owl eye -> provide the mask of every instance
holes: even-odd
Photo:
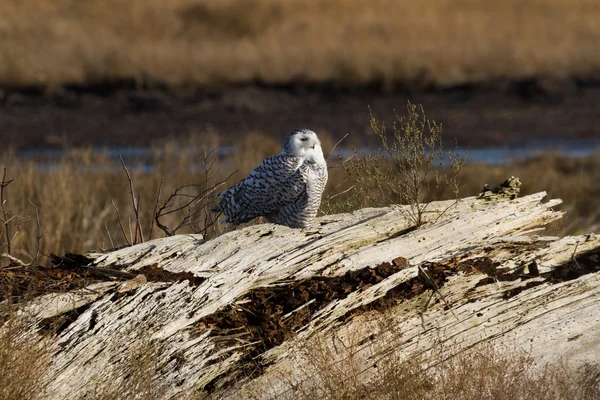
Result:
[[[302,140],[303,142],[308,140],[308,138],[304,137],[300,138],[301,142]]]

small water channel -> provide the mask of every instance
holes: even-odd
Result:
[[[466,162],[493,165],[508,164],[537,157],[545,153],[552,153],[570,157],[587,157],[600,152],[600,138],[596,140],[575,141],[571,140],[531,141],[519,146],[484,148],[459,148],[457,152],[461,155],[466,154]],[[165,154],[163,150],[147,147],[99,147],[90,149],[93,156],[101,156],[114,160],[114,170],[120,170],[119,151],[127,165],[134,166],[150,173],[155,170],[154,161]],[[61,161],[64,157],[73,155],[79,149],[43,148],[21,150],[16,153],[16,157],[22,160],[33,161],[47,171],[51,171],[59,166]],[[235,146],[217,148],[214,154],[225,160],[236,151]],[[331,155],[331,160],[337,160],[338,156],[347,157],[353,153],[353,149],[345,148],[337,148]],[[181,149],[191,158],[203,156],[204,150],[198,149]],[[378,148],[358,148],[359,153],[376,153]],[[449,161],[446,153],[445,162]],[[190,168],[200,167],[191,165]]]

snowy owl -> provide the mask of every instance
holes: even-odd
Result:
[[[215,197],[222,197],[219,205],[212,210],[216,212],[223,212],[227,218],[225,222],[235,225],[249,221],[262,215],[271,222],[295,228],[301,228],[309,226],[316,216],[321,202],[321,198],[328,176],[326,160],[324,158],[320,142],[315,132],[307,129],[298,129],[288,134],[284,141],[282,152],[266,159],[250,173],[248,177],[226,191],[216,194]]]

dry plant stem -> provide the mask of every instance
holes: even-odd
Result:
[[[331,150],[329,155],[326,161],[329,161],[333,153],[339,144],[349,136],[349,134],[347,133],[335,144]]]
[[[133,244],[136,244],[140,242],[144,242],[144,238],[141,224],[139,216],[139,203],[135,196],[134,185],[130,174],[127,168],[120,152],[118,152],[119,158],[122,165],[123,169],[126,173],[129,184],[131,199],[134,212],[135,216],[135,237],[131,239]]]
[[[162,178],[159,187],[157,194],[157,195],[153,212],[153,217],[151,220],[149,231],[149,239],[152,239],[152,236],[155,219],[154,217],[158,214],[157,213],[159,207],[159,203],[164,183],[164,178]]]
[[[143,243],[145,241],[142,229],[141,222],[139,216],[139,212],[138,210],[136,213],[136,243],[141,243],[137,241],[139,240]],[[141,202],[141,195],[139,192],[137,197],[136,204],[137,208],[139,211],[139,209]]]
[[[204,169],[204,177],[202,182],[198,184],[191,184],[180,186],[172,192],[165,202],[160,206],[156,210],[154,219],[158,227],[168,236],[175,235],[177,231],[187,225],[194,233],[201,233],[206,236],[207,232],[213,227],[217,220],[217,218],[210,220],[210,211],[208,207],[212,194],[235,174],[236,170],[230,174],[224,179],[213,183],[213,179],[211,172],[217,159],[214,159],[209,162],[209,159],[216,149],[214,149],[204,155],[202,162]],[[177,214],[181,213],[181,219],[172,229],[160,222],[160,218],[173,214]],[[205,224],[201,232],[194,226],[197,221],[204,214]],[[199,191],[195,194],[191,194],[186,191],[195,189]],[[178,201],[177,207],[173,204]]]
[[[419,265],[419,270],[424,274],[427,279],[432,285],[434,288],[434,292],[438,294],[444,303],[446,307],[450,310],[457,321],[459,320],[458,318],[445,298],[440,291],[438,286],[435,282],[421,265]],[[425,312],[427,308],[431,299],[431,296],[424,307]]]
[[[108,228],[108,227],[107,223],[104,224],[108,237],[108,238],[111,244],[111,248],[116,248],[115,244]]]
[[[576,255],[577,249],[579,245],[579,242],[577,242],[575,246],[574,250],[572,254],[572,261],[576,264],[578,269],[582,269],[581,268],[579,264],[576,259]]]
[[[123,238],[129,247],[131,244],[127,237],[124,227],[122,223],[119,211],[114,201],[115,200],[111,198],[111,201],[114,208],[116,212],[118,221],[122,234]]]
[[[136,244],[136,240],[134,237],[133,231],[131,225],[131,217],[128,217],[128,227],[130,240],[132,244]]]
[[[6,200],[5,197],[5,189],[13,180],[6,181],[7,167],[4,167],[3,171],[3,175],[2,182],[0,182],[0,206],[2,213],[2,221],[4,226],[4,230],[6,238],[6,249],[7,249],[6,253],[10,255],[11,253],[11,246],[10,229],[9,225],[10,219],[6,210],[5,205]]]
[[[29,265],[29,266],[33,266],[39,259],[41,246],[41,242],[43,235],[41,228],[38,208],[36,207],[32,201],[28,199],[28,201],[35,211],[36,221],[37,236],[36,237],[36,251],[35,255]]]
[[[19,266],[24,267],[28,267],[29,265],[25,263],[21,260],[7,253],[2,253],[1,255],[0,253],[0,257],[5,258],[9,260],[13,263]]]

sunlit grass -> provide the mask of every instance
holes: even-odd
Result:
[[[118,159],[87,149],[73,149],[50,165],[39,160],[26,160],[7,153],[0,157],[0,166],[7,166],[8,178],[15,180],[5,189],[6,209],[15,217],[11,222],[12,254],[24,260],[31,260],[36,251],[37,234],[34,205],[38,208],[42,235],[41,254],[60,254],[112,248],[126,243],[112,201],[118,208],[126,235],[130,237],[129,226],[134,226],[135,218],[132,210],[129,183]],[[521,195],[546,190],[549,198],[562,198],[567,213],[560,225],[554,226],[554,234],[584,233],[598,228],[600,221],[596,200],[600,197],[600,155],[583,158],[570,158],[552,154],[547,154],[537,158],[506,165],[465,164],[461,172],[461,197],[478,194],[484,184],[499,184],[512,175],[519,176],[522,182]],[[160,200],[164,199],[179,186],[199,183],[204,177],[200,163],[204,151],[209,151],[219,144],[216,140],[208,143],[191,138],[185,141],[169,141],[156,144],[152,155],[144,160],[144,164],[132,161],[128,164],[139,200],[142,227],[147,241],[160,183],[164,181]],[[365,192],[357,196],[355,189],[349,190],[355,183],[333,156],[329,161],[329,180],[323,198],[321,213],[326,214],[350,211],[369,206],[382,206],[401,201],[398,195],[391,192],[384,196]],[[211,173],[215,181],[233,174],[223,187],[235,183],[241,179],[265,158],[281,151],[281,145],[272,139],[255,134],[240,140],[240,148],[232,156],[215,157]],[[167,225],[172,224],[180,216],[172,215],[161,220]],[[163,232],[154,225],[151,238],[164,236]],[[332,148],[332,141],[324,137],[326,156]],[[453,197],[454,193],[449,192],[436,200]],[[179,233],[193,232],[190,228],[184,227]],[[219,230],[210,234],[219,234],[225,226],[219,225]]]
[[[168,2],[155,0],[92,0],[81,2],[66,0],[25,0],[0,2],[0,83],[6,85],[42,84],[52,87],[66,83],[82,83],[131,77],[139,83],[158,81],[177,86],[196,84],[212,86],[244,82],[331,81],[346,84],[358,84],[376,81],[388,86],[399,81],[409,85],[451,85],[502,78],[548,77],[554,79],[597,76],[600,69],[600,6],[596,0],[510,0],[502,1],[434,0],[425,2],[381,0],[177,0]]]

